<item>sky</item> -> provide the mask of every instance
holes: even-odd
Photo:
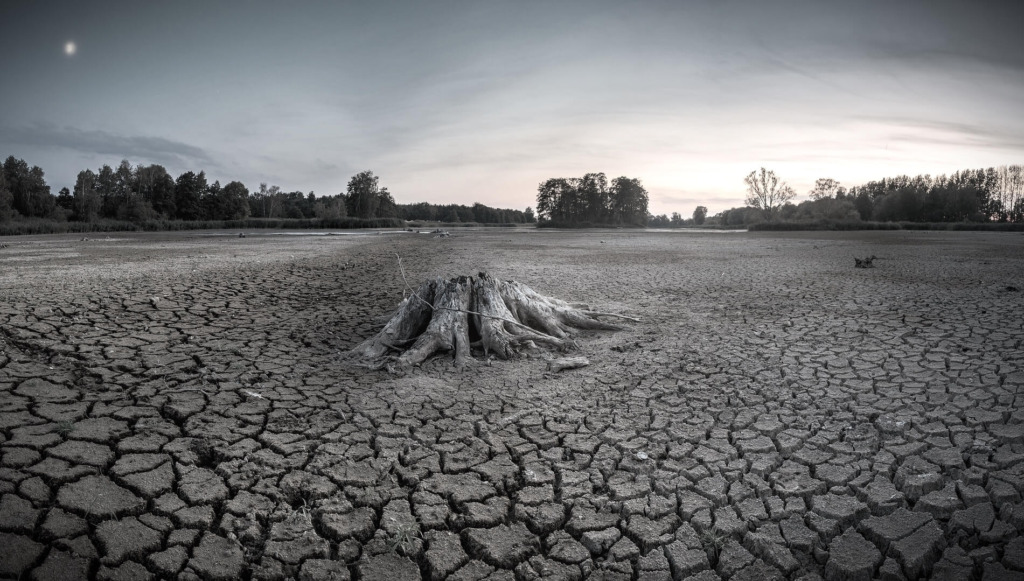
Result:
[[[240,180],[252,191],[262,182],[318,195],[342,193],[352,174],[371,169],[399,202],[477,203],[521,209],[535,205],[537,186],[546,179],[598,172],[641,179],[649,193],[651,212],[691,214],[701,204],[713,213],[744,204],[744,176],[762,166],[774,171],[805,199],[816,178],[834,178],[847,187],[898,174],[939,174],[1024,161],[1024,2],[922,0],[834,2],[818,0],[512,1],[200,2],[0,0],[0,152],[42,167],[54,192],[73,183],[78,172],[127,159],[134,165],[159,163],[173,175],[204,169],[210,182]]]

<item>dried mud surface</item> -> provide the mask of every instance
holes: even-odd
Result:
[[[0,578],[355,579],[1019,579],[1024,573],[1024,300],[1024,237],[1016,234],[920,233],[793,234],[467,231],[443,240],[411,235],[284,236],[128,235],[88,240],[55,236],[12,239],[0,253]],[[409,280],[483,272],[528,284],[543,294],[643,318],[624,332],[584,332],[579,341],[592,366],[551,375],[540,358],[477,364],[460,374],[439,358],[402,377],[343,365],[339,355],[376,331],[404,294],[395,254],[400,254]],[[853,269],[853,258],[873,254],[876,269]]]

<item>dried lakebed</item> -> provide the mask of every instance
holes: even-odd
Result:
[[[1018,234],[908,232],[747,234],[463,231],[443,240],[409,236],[229,237],[191,233],[122,235],[88,240],[57,236],[13,238],[0,254],[0,578],[357,579],[1019,579],[1024,573],[1024,292],[1024,237]],[[620,332],[584,332],[578,341],[591,366],[549,375],[541,358],[477,363],[461,373],[439,358],[403,377],[347,367],[340,355],[376,332],[406,291],[395,255],[400,254],[410,282],[480,272],[524,282],[543,294],[643,319]],[[874,254],[875,269],[853,269],[853,258]]]

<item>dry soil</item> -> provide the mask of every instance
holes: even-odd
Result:
[[[192,233],[10,238],[0,252],[0,578],[191,579],[771,579],[1021,578],[1024,573],[1024,349],[1024,236],[1015,234],[906,232],[772,234],[466,230],[442,240],[415,234],[294,235]],[[543,294],[641,318],[622,332],[582,332],[578,341],[591,366],[548,375],[542,354],[513,361],[485,361],[458,372],[441,356],[403,376],[361,369],[345,363],[344,352],[376,331],[407,290],[395,257],[400,254],[408,280],[482,272],[526,283]],[[854,269],[854,258],[877,255],[874,269]]]

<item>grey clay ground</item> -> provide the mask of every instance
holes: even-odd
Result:
[[[7,578],[358,579],[872,579],[1019,579],[1024,573],[1024,300],[1024,249],[1021,234],[915,233],[796,234],[466,231],[444,240],[398,234],[306,237],[175,234],[17,238],[0,254],[0,576]],[[548,376],[540,358],[480,364],[459,374],[437,358],[406,377],[349,369],[338,356],[379,329],[380,318],[403,297],[395,253],[401,254],[412,285],[427,277],[477,273],[522,281],[544,294],[642,318],[623,332],[585,332],[579,341],[592,366]],[[853,269],[853,256],[878,255],[874,270]]]

